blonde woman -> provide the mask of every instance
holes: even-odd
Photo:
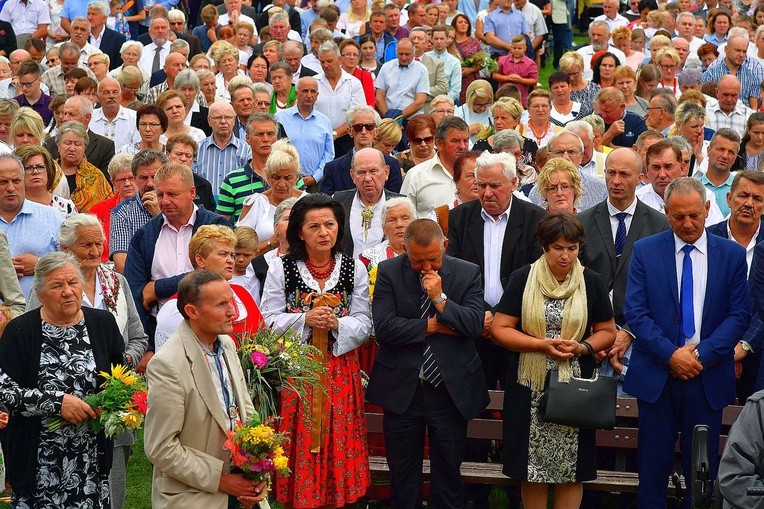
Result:
[[[198,143],[199,143],[207,137],[202,130],[185,124],[185,119],[187,115],[187,110],[183,95],[175,90],[167,90],[161,94],[157,100],[157,104],[166,114],[168,121],[168,126],[166,130],[159,138],[160,143],[166,144],[168,139],[177,135],[188,135]]]
[[[680,69],[680,58],[678,53],[674,48],[667,47],[659,50],[656,56],[655,63],[658,67],[660,71],[660,78],[658,82],[657,88],[663,88],[671,90],[678,99],[681,95],[681,91],[679,87],[678,80],[676,76]]]
[[[214,61],[218,72],[216,76],[216,95],[230,101],[230,94],[228,90],[228,86],[231,79],[240,74],[244,74],[244,71],[239,68],[239,50],[231,44],[224,41],[217,41],[212,48]]]
[[[572,214],[579,212],[576,208],[584,191],[582,187],[580,174],[577,168],[567,159],[557,157],[549,160],[542,169],[537,181],[546,210],[551,213],[558,212]]]
[[[369,21],[371,12],[367,0],[351,0],[349,10],[341,14],[337,25],[337,29],[344,32],[346,38],[354,38],[359,36],[361,27]]]
[[[561,127],[555,126],[550,120],[550,115],[552,104],[551,99],[551,95],[547,90],[536,89],[528,95],[528,107],[529,117],[527,122],[521,123],[517,130],[523,135],[534,141],[539,148],[543,148]]]
[[[391,156],[395,148],[402,138],[403,131],[398,123],[393,119],[388,118],[383,120],[379,123],[376,139],[373,147],[376,148],[385,154]]]
[[[480,139],[478,136],[481,131],[493,125],[490,108],[494,101],[493,90],[491,85],[488,81],[480,79],[471,83],[467,89],[466,96],[466,103],[455,109],[454,116],[461,118],[467,123],[469,127],[471,144],[476,143]]]

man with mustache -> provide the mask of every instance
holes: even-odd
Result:
[[[716,200],[725,218],[730,212],[730,207],[727,202],[728,193],[731,189],[732,182],[734,177],[730,171],[736,160],[739,151],[740,137],[735,131],[729,128],[721,128],[712,136],[708,149],[708,170],[700,179],[706,188],[714,193]]]
[[[119,147],[134,142],[133,138],[137,135],[135,111],[121,106],[120,102],[121,94],[121,86],[116,79],[108,77],[99,83],[97,91],[101,108],[94,109],[89,126],[92,131],[113,141],[115,146]]]
[[[761,226],[761,219],[764,212],[764,173],[756,171],[740,171],[734,176],[729,192],[726,196],[726,203],[731,211],[728,219],[708,227],[708,233],[733,240],[746,249],[746,258],[750,277],[754,255],[754,247],[764,240],[764,230]],[[764,324],[759,313],[754,313],[749,328],[735,348],[734,353],[738,397],[745,401],[753,392],[764,388],[764,378],[756,375],[764,372],[760,369],[761,355],[761,341]],[[754,280],[749,278],[749,285],[754,285]]]

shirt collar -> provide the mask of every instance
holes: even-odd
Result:
[[[626,209],[622,211],[616,208],[611,202],[609,198],[606,201],[609,214],[612,217],[616,216],[616,214],[623,212],[629,215],[629,216],[633,216],[635,212],[637,204],[637,198],[635,197],[633,201]]]
[[[192,213],[189,218],[181,227],[189,226],[193,227],[194,223],[195,223],[198,210],[198,206],[194,204],[194,207]],[[164,214],[162,214],[163,224],[162,229],[166,226],[175,229],[169,222]]]
[[[704,185],[708,184],[716,188],[720,188],[724,186],[731,186],[734,179],[735,175],[731,173],[725,181],[721,184],[717,186],[710,181],[707,176],[707,173],[705,173],[701,176],[700,180]]]
[[[497,224],[503,221],[507,223],[514,200],[514,196],[511,196],[509,204],[506,210],[500,214],[496,219],[483,208],[481,206],[481,216],[485,222],[490,223]]]
[[[758,225],[757,229],[751,240],[746,248],[746,252],[750,252],[756,245],[761,226],[761,220]],[[725,221],[729,240],[735,240],[729,226],[729,218],[726,222]]]
[[[707,254],[707,233],[704,227],[701,237],[692,244],[701,254]],[[687,243],[681,239],[674,232],[675,250],[675,254],[679,254],[682,249]]]

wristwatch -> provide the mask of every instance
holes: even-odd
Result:
[[[753,350],[751,348],[750,346],[747,342],[741,341],[740,342],[741,348],[744,352],[749,353]]]
[[[699,351],[698,352],[697,348],[693,350],[694,355],[697,361],[701,364],[702,364],[702,362]]]
[[[436,299],[432,301],[433,306],[434,305],[437,305],[447,300],[447,297],[445,293],[441,293],[439,297]]]

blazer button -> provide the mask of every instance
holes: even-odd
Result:
[[[675,318],[674,321],[675,324],[679,324],[679,319],[677,318]]]

